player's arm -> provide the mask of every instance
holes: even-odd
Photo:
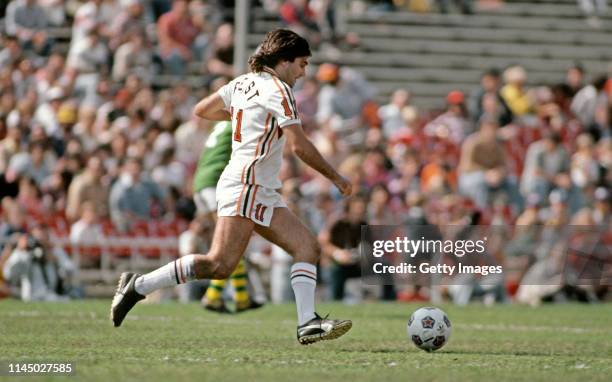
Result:
[[[345,179],[324,159],[320,153],[307,137],[304,132],[300,124],[294,124],[282,128],[287,137],[287,141],[292,152],[308,165],[332,181],[344,196],[349,196],[352,191],[352,185]]]
[[[213,93],[200,101],[194,108],[193,114],[201,118],[213,121],[231,121],[231,116],[230,112],[226,108],[225,103],[222,97],[217,93]]]

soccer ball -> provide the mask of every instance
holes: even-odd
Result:
[[[419,309],[412,314],[408,322],[407,330],[410,340],[419,348],[428,352],[431,352],[439,349],[447,343],[451,334],[451,323],[446,314],[440,309],[433,307],[425,307]]]

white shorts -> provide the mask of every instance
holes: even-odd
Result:
[[[207,187],[194,194],[193,198],[197,208],[197,212],[200,214],[205,214],[215,212],[217,208],[216,197],[216,187]]]
[[[216,192],[217,198],[217,216],[241,216],[249,218],[256,224],[269,227],[273,214],[275,208],[288,207],[285,203],[278,192],[272,189],[257,185],[247,185],[237,181],[222,178],[218,183]]]

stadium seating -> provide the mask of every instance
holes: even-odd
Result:
[[[574,0],[544,0],[532,2],[509,0],[502,7],[491,9],[481,8],[473,15],[447,14],[417,14],[404,11],[388,12],[367,12],[360,14],[344,13],[345,30],[359,34],[361,43],[358,49],[337,56],[319,52],[313,58],[314,65],[331,59],[359,70],[378,87],[380,101],[386,101],[391,92],[402,85],[413,92],[415,104],[426,109],[443,107],[444,95],[454,89],[469,91],[476,86],[481,72],[490,67],[502,68],[520,62],[528,71],[530,85],[551,84],[563,81],[566,68],[579,61],[590,75],[605,72],[612,56],[609,46],[612,19],[608,15],[600,29],[589,26]],[[265,32],[278,26],[277,16],[259,10],[254,13],[253,33],[250,39],[252,45],[259,41]]]

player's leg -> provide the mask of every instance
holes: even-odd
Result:
[[[244,260],[241,260],[236,268],[230,277],[230,282],[235,291],[234,298],[237,312],[248,310],[251,306],[251,301],[248,290],[246,286],[248,280],[245,272]],[[230,313],[223,300],[223,292],[227,283],[227,279],[212,279],[202,301],[204,309],[222,313]],[[207,213],[215,221],[217,220],[216,207],[216,187],[207,187],[194,194],[194,200],[197,207],[198,213]],[[254,305],[261,306],[259,303]]]
[[[261,236],[282,248],[295,258],[290,274],[292,287],[295,297],[298,315],[298,339],[303,345],[327,339],[337,338],[346,333],[352,327],[352,322],[348,320],[330,320],[320,317],[315,311],[315,294],[317,275],[316,265],[320,256],[320,247],[316,238],[300,220],[287,208],[274,208],[273,215],[269,227],[257,225],[255,229]]]
[[[255,231],[266,239],[282,248],[294,258],[294,263],[291,269],[290,277],[296,300],[299,324],[301,325],[315,317],[314,296],[317,274],[316,265],[319,259],[320,248],[317,240],[314,236],[288,208],[275,208],[272,217],[269,227],[256,226]]]
[[[111,318],[116,326],[120,326],[125,316],[134,305],[148,294],[156,290],[184,283],[198,279],[224,279],[228,277],[236,266],[248,244],[254,225],[252,221],[243,217],[233,216],[229,217],[225,216],[219,218],[216,227],[211,248],[207,255],[195,254],[182,257],[145,275],[140,275],[126,272],[122,274],[111,307]]]
[[[248,282],[245,263],[244,259],[241,259],[236,268],[230,276],[229,280],[232,287],[234,291],[234,300],[236,304],[236,311],[238,312],[243,311],[248,309],[250,304],[250,298],[249,293],[247,287],[247,282]]]
[[[223,313],[230,313],[225,304],[223,300],[223,293],[226,283],[225,279],[217,280],[219,279],[210,280],[209,284],[203,299],[202,298],[202,303],[205,309],[216,312]]]
[[[212,279],[209,284],[205,294],[202,299],[202,303],[205,309],[221,313],[231,313],[226,307],[222,297],[226,283],[226,279]],[[196,205],[198,214],[204,214],[210,218],[213,222],[217,222],[216,205],[216,187],[206,187],[195,193],[194,192],[193,199]]]

